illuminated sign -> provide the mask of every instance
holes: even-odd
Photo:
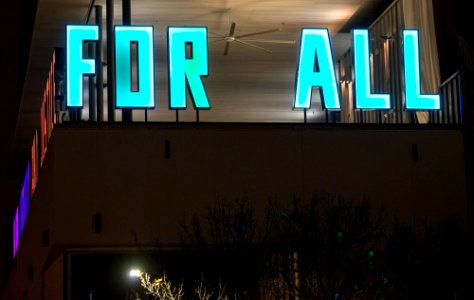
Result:
[[[155,99],[154,77],[153,30],[152,26],[115,26],[115,45],[116,85],[116,107],[150,108],[154,107]],[[132,51],[135,54],[132,59]],[[132,83],[135,79],[136,83]]]
[[[38,171],[38,163],[37,158],[39,157],[38,152],[38,137],[36,129],[35,132],[31,149],[31,195],[33,195],[35,191],[36,186],[38,179],[39,172]]]
[[[30,193],[31,189],[30,184],[30,163],[28,163],[24,178],[24,179],[20,196],[20,202],[19,209],[20,207],[19,216],[19,235],[21,236],[23,232],[27,217],[30,207]]]
[[[90,25],[68,25],[66,28],[66,42],[67,52],[66,59],[67,69],[66,73],[67,81],[67,105],[70,107],[83,107],[83,75],[91,75],[95,74],[95,61],[92,59],[83,59],[83,43],[86,41],[94,41],[98,40],[99,33],[98,32],[98,26]]]
[[[31,200],[37,184],[39,173],[39,169],[43,164],[46,155],[48,143],[52,135],[52,131],[56,122],[55,109],[56,94],[55,89],[55,66],[57,53],[55,51],[52,56],[48,77],[44,89],[43,98],[41,106],[40,123],[40,129],[39,134],[35,129],[31,150],[31,161],[28,162],[25,173],[19,199],[19,206],[16,208],[13,223],[13,257],[15,257],[18,249],[19,241],[24,229],[30,208]]]
[[[296,90],[294,107],[306,109],[311,107],[311,94],[312,87],[319,87],[323,106],[328,109],[340,109],[339,99],[337,93],[337,87],[334,74],[334,65],[330,51],[330,45],[327,31],[320,29],[303,29],[298,70],[296,81]],[[365,29],[353,30],[354,75],[355,87],[355,109],[391,109],[390,94],[372,94],[369,43],[369,32]],[[420,91],[420,81],[418,31],[414,30],[404,30],[403,32],[406,108],[422,110],[440,109],[440,95],[422,95]]]
[[[149,26],[115,26],[116,78],[116,106],[120,108],[149,108],[155,106],[155,94],[153,50],[153,28]],[[208,75],[207,27],[168,27],[169,109],[186,109],[186,95],[188,89],[196,109],[209,109],[211,106],[201,78]],[[311,107],[313,87],[318,88],[324,109],[341,110],[339,92],[331,49],[329,34],[327,29],[307,28],[302,30],[299,61],[296,75],[295,97],[293,107],[297,109],[307,109]],[[98,40],[98,26],[84,25],[67,25],[67,107],[83,107],[83,76],[95,75],[95,63],[93,59],[83,57],[82,50],[84,42]],[[386,110],[391,108],[391,98],[389,94],[373,93],[371,78],[369,35],[368,29],[353,29],[354,88],[356,109],[382,109]],[[440,109],[440,95],[421,94],[418,30],[403,30],[403,44],[406,109],[428,110]]]
[[[312,87],[320,87],[321,100],[323,98],[324,107],[328,109],[340,109],[340,103],[334,66],[329,38],[329,34],[327,29],[303,29],[301,36],[300,56],[296,84],[296,96],[294,106],[296,108],[310,108],[311,104]]]
[[[15,258],[18,247],[20,238],[23,232],[30,207],[31,191],[31,176],[30,174],[31,170],[30,163],[28,163],[25,174],[20,195],[19,207],[16,208],[13,224],[13,256]]]
[[[53,131],[54,125],[56,122],[56,105],[55,107],[56,99],[56,87],[54,81],[54,66],[56,62],[56,52],[54,52],[51,59],[51,63],[49,67],[49,72],[44,89],[43,96],[43,101],[41,104],[40,127],[39,138],[40,139],[36,142],[41,144],[39,150],[41,151],[40,166],[42,166],[48,150],[48,143]],[[36,159],[32,159],[33,169],[33,177],[37,174],[36,165]],[[36,185],[36,182],[33,184]]]
[[[15,213],[13,224],[13,257],[16,257],[16,255],[19,243],[19,209],[17,206]]]
[[[55,85],[55,74],[56,52],[54,52],[52,56],[49,73],[46,83],[44,88],[43,99],[41,106],[40,121],[40,131],[38,140],[35,144],[40,144],[39,149],[40,153],[41,151],[39,165],[42,166],[46,156],[47,148],[48,143],[52,135],[52,131],[56,122],[55,105],[56,98]],[[36,159],[32,158],[33,178],[31,179],[35,180],[35,174],[38,174],[36,169],[37,163]],[[36,186],[36,182],[32,185]]]
[[[203,27],[168,27],[168,39],[169,45],[168,49],[169,65],[169,83],[170,105],[170,109],[186,109],[186,82],[188,83],[190,92],[194,103],[195,108],[204,109],[210,109],[210,104],[200,76],[208,76],[208,60],[207,37],[207,28]]]
[[[406,105],[407,109],[440,109],[440,95],[426,94],[422,95],[421,92],[420,67],[419,55],[418,32],[417,30],[403,30],[403,47],[405,56],[404,59],[405,86],[406,92]]]
[[[370,62],[369,39],[369,34],[368,30],[353,30],[353,44],[354,62],[355,84],[355,91],[356,109],[390,109],[391,106],[390,101],[390,95],[386,94],[372,94],[371,90]]]
[[[116,107],[121,108],[153,108],[155,104],[155,98],[153,41],[153,28],[149,26],[115,26],[116,97]],[[169,47],[170,109],[186,109],[186,89],[188,85],[195,107],[201,109],[210,109],[210,104],[201,78],[208,75],[207,27],[168,27]],[[98,26],[90,25],[67,25],[67,32],[67,107],[83,107],[83,75],[92,76],[96,73],[94,60],[83,58],[82,48],[84,42],[98,40]]]

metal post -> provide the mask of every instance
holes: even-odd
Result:
[[[304,112],[304,124],[308,123],[307,122],[307,111],[305,107]]]
[[[94,76],[89,76],[88,79],[88,84],[89,104],[89,122],[94,122],[96,119],[96,115],[95,117],[96,112],[96,108],[95,89],[95,80]],[[89,43],[88,46],[88,57],[94,57],[94,48],[95,48],[93,43]]]
[[[122,0],[122,15],[123,25],[127,25],[127,26],[131,25],[131,4],[130,0]],[[122,111],[122,122],[127,123],[133,122],[132,121],[132,110],[127,108],[123,108]]]
[[[129,0],[122,0],[122,11],[123,25],[131,25],[131,1]]]
[[[114,0],[106,0],[106,21],[107,43],[107,82],[108,114],[108,122],[115,122],[115,75],[114,50],[114,34],[113,30],[114,14]]]
[[[97,96],[96,94],[97,108],[97,121],[102,123],[103,119],[103,86],[104,88],[103,79],[103,74],[102,45],[103,41],[102,26],[103,26],[102,21],[102,6],[96,4],[95,9],[95,22],[97,26],[98,24],[99,30],[99,36],[98,41],[96,44],[96,90]]]

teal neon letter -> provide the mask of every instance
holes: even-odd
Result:
[[[369,38],[369,34],[368,30],[363,29],[353,30],[354,56],[355,90],[356,109],[391,109],[390,94],[372,94],[371,91],[370,69]]]
[[[405,83],[406,107],[408,109],[418,109],[422,110],[427,109],[440,109],[440,96],[437,94],[421,94],[420,77],[419,45],[418,40],[418,30],[404,30],[403,32],[404,44],[404,61]]]
[[[116,106],[122,108],[150,108],[155,106],[154,64],[153,45],[153,26],[115,26],[115,51],[116,73]],[[132,89],[132,58],[131,53],[132,43],[136,43],[137,47],[137,63],[138,75],[136,79],[138,88],[135,92]]]
[[[67,84],[67,107],[83,107],[83,75],[88,74],[92,75],[95,74],[95,59],[83,59],[83,42],[86,41],[98,40],[98,26],[92,25],[67,25],[66,30],[67,33],[66,38],[66,58],[67,68],[66,72]]]
[[[210,104],[200,76],[208,76],[208,59],[207,36],[207,27],[168,27],[168,36],[169,76],[170,109],[186,109],[186,81],[188,84],[190,93],[192,97],[196,109],[210,109]],[[188,52],[189,54],[187,58],[187,47],[189,47]]]
[[[327,29],[302,29],[300,51],[300,56],[296,82],[296,92],[294,108],[310,108],[311,104],[312,86],[320,87],[320,94],[325,108],[330,109],[340,109],[340,103],[335,74],[331,48],[329,38],[329,34]]]

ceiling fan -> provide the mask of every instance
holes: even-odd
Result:
[[[278,28],[262,31],[245,34],[239,35],[235,35],[236,22],[231,23],[229,19],[230,27],[228,35],[222,35],[210,32],[211,34],[216,35],[209,38],[217,39],[213,42],[226,41],[224,52],[225,57],[228,54],[230,45],[231,43],[235,42],[245,46],[261,50],[268,53],[272,53],[272,51],[270,50],[254,44],[255,43],[263,43],[286,44],[295,44],[295,40],[284,40],[262,39],[241,39],[244,38],[280,31],[283,29]]]

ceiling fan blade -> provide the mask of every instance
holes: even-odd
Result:
[[[215,38],[212,40],[208,42],[212,44],[223,41],[226,39],[224,38]]]
[[[285,44],[294,44],[297,42],[293,40],[278,40],[260,39],[246,39],[242,41],[251,42],[255,42],[268,43]]]
[[[226,37],[224,36],[214,36],[216,37],[212,36],[209,36],[208,39],[213,41],[220,40],[225,40]]]
[[[245,41],[243,41],[239,39],[235,39],[234,41],[247,46],[250,47],[251,47],[264,51],[268,53],[272,53],[273,52],[265,48],[249,43]]]
[[[235,31],[236,23],[234,22],[232,22],[229,33],[229,36],[233,36]]]
[[[226,42],[224,54],[225,57],[227,55],[229,50],[230,42]]]
[[[208,33],[213,35],[217,37],[224,37],[222,34],[211,31],[208,31]]]
[[[252,36],[259,35],[263,34],[268,33],[274,32],[281,31],[281,28],[278,28],[274,29],[258,32],[251,33],[237,36],[234,38],[239,38]]]

